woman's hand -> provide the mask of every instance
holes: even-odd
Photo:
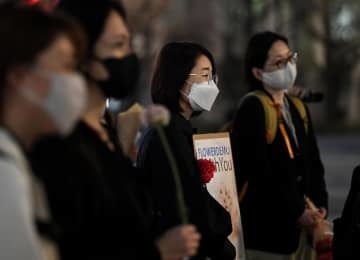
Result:
[[[314,227],[322,217],[319,211],[310,209],[305,209],[302,215],[298,220],[299,225],[307,229]]]
[[[196,254],[200,242],[201,236],[196,230],[195,226],[191,225],[182,225],[169,230],[165,233],[157,240],[156,244],[160,252],[161,256],[163,260],[170,260],[181,259],[188,256],[192,256]]]

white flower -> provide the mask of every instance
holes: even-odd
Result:
[[[143,120],[144,124],[149,124],[151,125],[158,124],[162,126],[166,126],[169,124],[170,120],[170,114],[169,110],[165,107],[161,105],[155,104],[148,106],[144,112],[143,116]]]

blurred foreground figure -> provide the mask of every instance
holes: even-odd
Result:
[[[0,10],[0,85],[0,206],[0,259],[23,260],[56,259],[57,254],[52,232],[53,223],[47,204],[47,199],[41,184],[37,177],[32,174],[26,157],[36,140],[43,136],[58,134],[65,135],[69,133],[84,111],[86,104],[86,93],[85,80],[74,70],[79,64],[84,51],[84,36],[78,25],[68,18],[56,15],[48,15],[34,9],[15,8],[9,5],[1,5]]]

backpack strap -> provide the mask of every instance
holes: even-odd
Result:
[[[277,111],[274,104],[273,100],[265,93],[264,92],[259,90],[255,90],[255,91],[249,93],[243,98],[254,96],[259,99],[261,103],[264,110],[265,122],[265,130],[266,140],[267,144],[271,144],[274,140],[276,135],[278,126]]]
[[[265,130],[266,140],[267,144],[271,144],[274,140],[277,133],[278,125],[283,136],[288,149],[290,158],[294,157],[291,146],[290,142],[283,124],[279,123],[280,117],[281,117],[279,108],[269,96],[264,92],[260,90],[256,90],[249,93],[243,97],[242,102],[246,99],[253,96],[257,98],[261,103],[264,110],[265,124]],[[289,100],[293,103],[300,116],[303,121],[306,133],[308,132],[308,122],[309,122],[305,106],[301,99],[292,96],[288,96]],[[248,186],[248,181],[246,181],[242,187],[239,193],[239,203],[242,202],[247,192]]]
[[[305,105],[301,99],[297,97],[291,96],[287,96],[289,99],[294,105],[300,116],[303,121],[306,133],[308,133],[308,125],[309,121],[305,106]]]
[[[252,97],[256,97],[261,103],[264,110],[265,124],[265,130],[266,140],[267,144],[271,144],[274,140],[276,135],[278,123],[277,115],[277,111],[274,105],[274,103],[272,99],[265,93],[264,92],[259,90],[256,90],[249,93],[243,97],[242,101],[243,103],[245,99]],[[247,192],[249,183],[247,179],[239,190],[238,197],[239,203],[241,204],[244,199]]]
[[[277,112],[276,107],[273,101],[267,94],[260,90],[256,90],[249,93],[244,97],[244,99],[251,96],[254,96],[259,99],[262,105],[264,110],[266,134],[266,140],[267,144],[271,144],[273,142],[277,132],[278,124]],[[303,121],[306,133],[308,132],[308,127],[309,121],[304,102],[300,98],[292,96],[287,96],[294,105],[300,116]]]

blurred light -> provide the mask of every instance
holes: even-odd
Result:
[[[34,5],[38,4],[41,0],[27,0],[26,2],[25,0],[25,5],[31,6]]]
[[[50,12],[54,10],[58,4],[59,4],[60,0],[23,0],[18,3],[22,6],[39,6],[42,10],[46,12]]]

